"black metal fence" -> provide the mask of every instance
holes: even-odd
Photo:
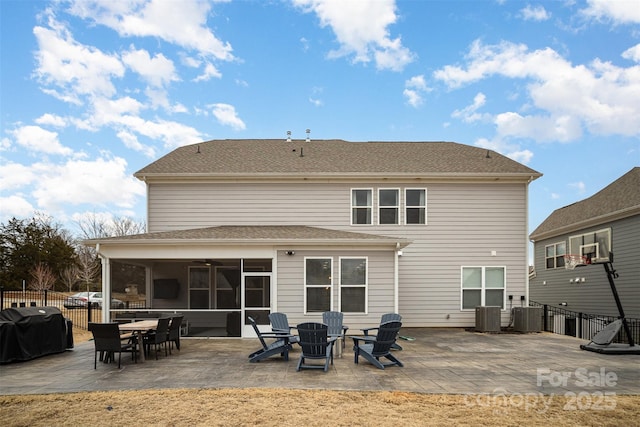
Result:
[[[530,301],[530,307],[543,307],[543,330],[549,332],[566,335],[589,340],[610,323],[618,319],[618,317],[583,313],[569,310],[561,307],[557,307]],[[640,342],[640,319],[630,318],[626,318],[632,336],[635,343]],[[622,327],[612,342],[618,343],[628,343],[628,337]]]
[[[68,294],[46,290],[42,291],[37,291],[29,290],[21,291],[5,290],[0,287],[0,310],[13,307],[26,307],[51,306],[59,308],[65,318],[71,319],[73,327],[85,330],[88,330],[88,322],[100,322],[102,318],[102,309],[89,304],[82,306],[67,303]],[[143,301],[127,302],[125,308],[138,309],[145,308],[144,300]]]

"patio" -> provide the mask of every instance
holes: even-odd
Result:
[[[249,363],[246,356],[259,347],[258,339],[182,339],[181,351],[174,350],[173,355],[135,365],[129,355],[123,355],[122,370],[113,364],[98,364],[97,370],[93,369],[93,342],[76,343],[74,350],[25,362],[0,365],[0,395],[37,394],[103,390],[122,390],[176,388],[272,388],[355,390],[393,390],[423,393],[564,394],[568,391],[593,393],[640,394],[640,355],[609,356],[580,350],[579,345],[587,342],[576,338],[548,333],[528,334],[484,334],[449,328],[404,328],[400,335],[414,337],[414,341],[398,341],[405,348],[396,355],[405,364],[404,368],[392,367],[385,370],[378,370],[363,360],[357,366],[353,361],[352,343],[348,342],[342,358],[336,358],[328,373],[317,371],[295,371],[300,349],[295,346],[288,362],[277,356],[258,363]]]

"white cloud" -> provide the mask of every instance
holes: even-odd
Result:
[[[40,163],[33,165],[33,172],[40,177],[35,183],[33,194],[37,202],[38,207],[50,212],[54,212],[68,205],[78,205],[89,204],[99,206],[106,206],[111,204],[126,208],[134,206],[138,197],[144,197],[145,193],[144,184],[133,178],[126,169],[127,163],[123,158],[100,158],[93,161],[70,160],[63,164]]]
[[[430,91],[427,85],[425,80],[424,75],[416,75],[405,81],[405,88],[403,94],[407,100],[410,105],[414,107],[418,107],[423,104],[423,94]]]
[[[226,61],[230,61],[234,59],[231,45],[218,39],[207,25],[207,20],[211,10],[211,3],[207,2],[191,0],[172,1],[158,0],[113,1],[107,0],[73,0],[68,12],[80,17],[97,22],[118,32],[120,36],[156,37],[187,49],[196,50],[200,55]]]
[[[118,138],[124,143],[126,147],[143,154],[147,157],[151,158],[155,158],[155,150],[151,147],[140,143],[135,135],[129,132],[123,130],[117,133]]]
[[[179,80],[176,74],[173,62],[165,57],[162,53],[156,55],[152,58],[147,50],[137,50],[132,46],[130,50],[122,54],[122,61],[131,69],[137,73],[149,84],[155,87],[160,87],[164,86],[170,82]]]
[[[310,97],[309,98],[309,102],[314,105],[314,106],[319,107],[324,105],[322,100]]]
[[[34,121],[40,125],[51,126],[55,127],[62,128],[67,126],[67,122],[65,118],[54,114],[46,113],[41,116]]]
[[[586,127],[592,134],[607,135],[640,135],[640,102],[640,65],[627,68],[620,67],[595,59],[591,64],[574,66],[550,48],[533,51],[529,51],[526,46],[505,42],[495,45],[487,45],[475,40],[469,49],[466,66],[446,66],[434,73],[435,78],[442,81],[453,89],[495,76],[528,80],[527,90],[534,107],[540,111],[528,116],[508,112],[496,116],[496,123],[504,134],[541,140],[557,138],[563,142],[581,137],[581,128]],[[535,124],[549,128],[541,129]]]
[[[520,14],[523,20],[528,21],[543,21],[547,20],[551,18],[551,14],[541,5],[534,6],[528,5],[525,8],[521,9]]]
[[[216,67],[212,64],[208,62],[207,62],[203,71],[203,73],[198,76],[194,79],[193,80],[194,82],[207,81],[211,79],[212,78],[220,78],[222,75]]]
[[[23,197],[17,194],[6,197],[0,197],[0,206],[2,207],[0,210],[0,221],[4,222],[9,220],[12,218],[24,218],[32,216],[35,211],[34,207]]]
[[[26,125],[7,132],[14,137],[17,143],[33,153],[40,153],[62,155],[68,156],[72,154],[73,150],[60,144],[58,137],[58,133],[49,131],[38,126]]]
[[[472,123],[483,119],[487,119],[489,115],[484,115],[476,112],[478,109],[485,105],[486,101],[486,96],[480,92],[474,98],[474,103],[466,107],[461,110],[456,110],[452,113],[452,117],[459,118],[468,123]]]
[[[636,23],[640,23],[640,7],[638,4],[637,0],[587,0],[588,6],[587,8],[582,10],[581,12],[588,17],[598,20],[610,20],[617,24]]]
[[[621,56],[626,59],[628,59],[638,63],[640,63],[640,44],[638,44],[623,52]]]
[[[515,161],[523,164],[527,164],[530,162],[534,155],[530,150],[520,148],[519,144],[514,144],[498,138],[499,139],[489,140],[484,138],[480,138],[475,143],[476,146],[495,151],[508,157]]]
[[[245,123],[238,117],[236,112],[234,106],[228,104],[220,103],[209,105],[212,109],[212,113],[216,118],[220,124],[231,127],[236,130],[244,130],[246,127]]]
[[[78,95],[90,95],[99,94],[107,97],[115,94],[115,89],[111,81],[111,77],[123,77],[125,68],[117,57],[103,53],[97,48],[83,45],[75,41],[68,30],[54,20],[54,16],[50,15],[48,25],[54,29],[36,26],[33,31],[38,43],[38,49],[35,55],[37,63],[35,74],[43,84],[57,86],[58,89],[46,88],[48,93],[67,102],[79,103]]]
[[[339,49],[329,52],[329,58],[336,58],[353,55],[353,61],[367,63],[374,60],[377,68],[400,71],[409,63],[413,61],[415,56],[410,50],[403,46],[400,37],[391,38],[388,27],[397,21],[395,0],[381,0],[372,2],[331,0],[292,0],[293,4],[301,8],[305,13],[314,12],[319,18],[321,27],[330,27],[335,35],[340,45]]]
[[[2,168],[0,168],[0,190],[6,191],[6,190],[18,188],[28,185],[36,179],[36,176],[34,175],[29,167],[18,163],[3,163]]]

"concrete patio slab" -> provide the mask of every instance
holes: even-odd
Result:
[[[97,369],[93,370],[94,342],[78,343],[73,350],[29,361],[0,365],[0,395],[62,393],[86,391],[179,388],[268,388],[359,390],[391,390],[424,393],[443,393],[534,394],[557,395],[587,393],[591,396],[600,396],[604,393],[640,395],[640,355],[605,355],[579,350],[584,340],[548,333],[526,334],[488,334],[448,328],[404,328],[400,335],[414,337],[416,341],[400,341],[404,349],[395,354],[406,366],[379,370],[362,359],[355,365],[349,341],[342,357],[336,358],[328,373],[316,370],[295,371],[300,349],[295,347],[288,361],[275,357],[256,363],[248,363],[247,355],[260,347],[258,339],[183,339],[181,351],[142,363],[133,363],[129,354],[123,355],[122,368],[118,370],[117,363],[99,363]]]

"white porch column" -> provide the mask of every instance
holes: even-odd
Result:
[[[396,249],[394,259],[394,277],[393,282],[394,289],[393,294],[394,302],[393,300],[394,308],[394,312],[399,314],[399,294],[398,296],[399,290],[399,258],[402,253],[401,249]]]
[[[102,268],[102,311],[102,322],[106,323],[110,321],[111,286],[110,258],[100,255]]]

